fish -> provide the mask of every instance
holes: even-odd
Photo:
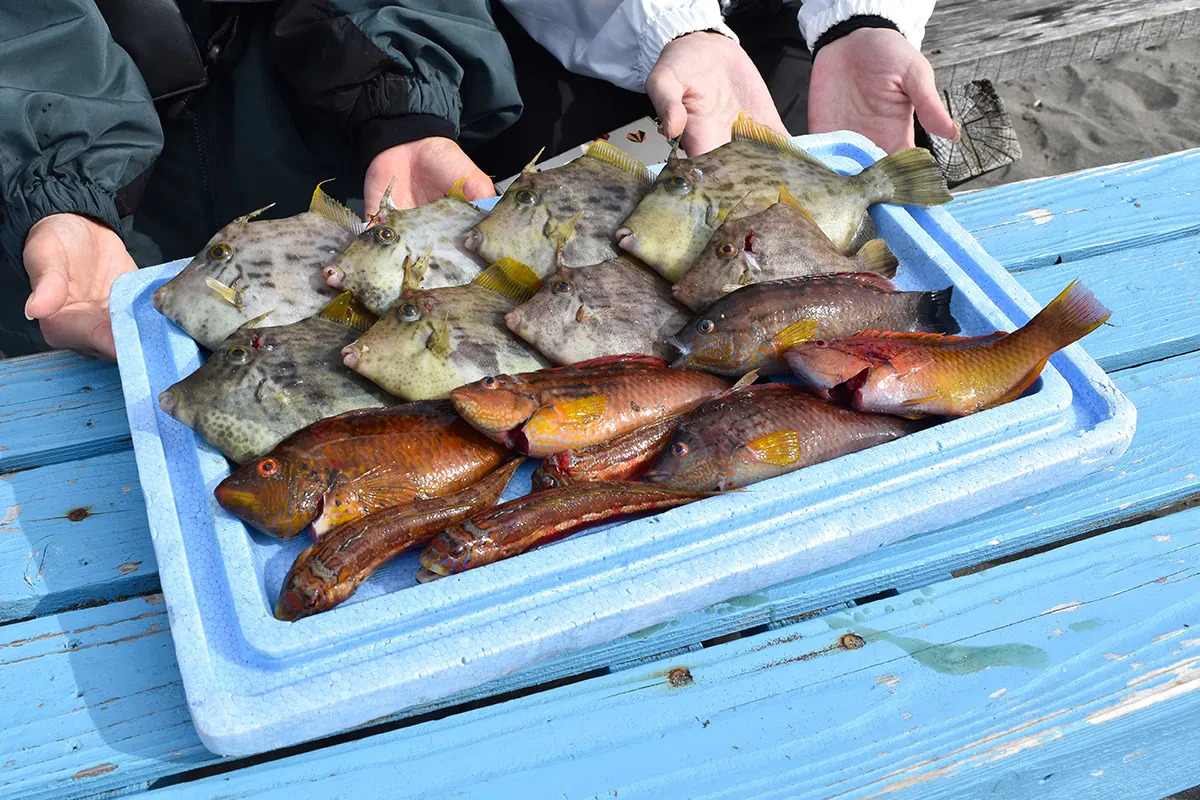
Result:
[[[400,398],[411,401],[446,397],[452,389],[490,374],[536,370],[551,363],[505,328],[505,315],[523,301],[532,297],[542,283],[527,267],[504,258],[484,271],[466,286],[409,290],[373,327],[343,349],[344,364]]]
[[[194,430],[234,463],[241,464],[267,453],[285,437],[322,418],[357,409],[387,406],[395,402],[389,394],[346,368],[341,361],[341,348],[361,334],[374,317],[355,303],[349,293],[342,294],[313,317],[286,325],[255,327],[256,319],[244,324],[228,337],[198,369],[158,395],[159,409]]]
[[[423,568],[439,576],[454,574],[517,555],[530,549],[562,538],[583,528],[620,517],[665,510],[709,497],[711,493],[676,490],[637,482],[592,482],[532,493],[507,502],[448,527],[433,538],[419,557]]]
[[[265,456],[242,465],[214,489],[219,505],[252,527],[280,539],[290,539],[311,526],[310,534],[317,538],[354,519],[388,507],[452,493],[476,483],[509,455],[504,447],[483,436],[457,417],[450,402],[434,401],[350,412],[323,419],[285,438]]]
[[[743,286],[761,282],[819,274],[849,272],[869,272],[893,278],[899,261],[882,239],[871,239],[863,244],[853,256],[847,256],[834,246],[806,210],[781,185],[778,202],[755,214],[725,221],[717,230],[694,265],[681,277],[672,290],[675,297],[694,311],[700,312],[729,292]]]
[[[939,205],[953,199],[930,151],[915,147],[887,156],[853,176],[842,176],[825,166],[783,136],[741,114],[732,127],[732,141],[702,155],[681,160],[673,151],[650,191],[616,232],[619,246],[645,262],[674,284],[699,257],[718,226],[728,219],[752,215],[776,202],[780,183],[785,184],[838,249],[848,253],[868,219],[868,206],[882,202],[921,206]]]
[[[331,531],[299,554],[284,580],[273,614],[278,620],[293,621],[330,610],[348,599],[375,571],[404,550],[423,544],[446,527],[494,505],[525,458],[515,457],[473,485],[451,494],[384,509],[354,520]]]
[[[656,274],[628,258],[617,258],[584,267],[561,267],[548,278],[541,291],[506,315],[505,322],[509,329],[556,364],[564,365],[599,357],[629,353],[642,353],[668,359],[676,354],[664,340],[686,322],[691,314],[671,296],[670,287]]]
[[[681,417],[676,415],[633,430],[608,441],[582,448],[565,450],[546,457],[542,465],[531,474],[532,488],[537,491],[583,482],[633,480],[644,471],[668,442]]]
[[[541,172],[536,171],[537,156],[527,165],[487,216],[475,225],[465,238],[464,245],[490,263],[508,257],[527,265],[543,278],[553,274],[560,262],[568,266],[587,266],[618,257],[620,252],[613,234],[650,188],[652,181],[651,173],[642,162],[602,140],[594,141],[582,156],[562,166]]]
[[[392,204],[390,183],[382,198],[379,213],[372,221],[372,225],[355,239],[344,252],[324,267],[323,273],[329,286],[349,291],[375,314],[383,314],[399,299],[405,288],[405,263],[419,260],[425,265],[420,288],[431,289],[467,284],[488,266],[463,246],[463,235],[487,213],[468,201],[462,189],[465,178],[456,183],[446,196],[416,208],[399,210]]]
[[[295,216],[272,220],[254,220],[272,206],[268,206],[238,218],[217,232],[184,269],[152,294],[152,305],[206,349],[216,350],[236,329],[270,311],[272,325],[292,324],[316,314],[339,294],[327,286],[320,269],[342,252],[365,229],[361,219],[324,192],[319,184],[313,192],[309,210]]]
[[[681,420],[668,443],[642,478],[649,483],[687,491],[728,491],[893,440],[923,428],[919,423],[893,416],[862,413],[820,399],[795,384],[767,383],[738,388],[700,405]]]
[[[479,431],[511,449],[540,458],[567,449],[596,444],[693,407],[706,398],[727,388],[725,380],[702,372],[670,369],[664,360],[639,354],[622,354],[529,373],[489,376],[451,391],[450,398],[458,414]]]
[[[822,396],[834,398],[862,411],[889,413],[917,418],[931,415],[957,417],[976,413],[1016,399],[1037,379],[1051,355],[1095,330],[1109,319],[1111,312],[1082,284],[1075,280],[1027,324],[1013,333],[997,332],[986,336],[960,337],[869,331],[837,341],[818,340],[789,349],[783,356],[797,377]]]
[[[902,331],[955,333],[960,330],[950,311],[953,286],[934,291],[901,291],[885,277],[871,273],[838,273],[758,283],[734,290],[688,322],[669,340],[681,353],[672,366],[702,370],[733,377],[758,368],[764,375],[786,373],[789,369],[779,356],[786,348],[817,338],[831,339],[855,334],[869,328]]]

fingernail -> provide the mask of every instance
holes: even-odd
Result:
[[[32,294],[27,301],[24,307],[24,314],[26,319],[31,322],[35,319],[30,313],[28,309],[30,303],[32,299]]]

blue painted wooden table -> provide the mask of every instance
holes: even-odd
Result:
[[[433,706],[417,708],[338,737],[252,759],[223,760],[202,748],[188,715],[156,571],[116,368],[62,352],[0,363],[0,797],[93,797],[143,793],[179,797],[632,797],[944,798],[1159,797],[1200,783],[1200,511],[1189,507],[1200,489],[1200,150],[996,189],[958,197],[951,211],[1042,303],[1080,276],[1114,309],[1113,321],[1085,343],[1138,407],[1138,435],[1118,464],[1084,481],[951,528],[911,539],[831,570],[723,603],[599,647],[538,665]]]

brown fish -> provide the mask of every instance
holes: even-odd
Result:
[[[313,533],[321,535],[335,527],[378,510],[419,499],[436,497],[466,488],[495,468],[508,452],[503,447],[482,436],[457,417],[448,401],[437,401],[350,412],[319,421],[287,437],[265,457],[246,464],[222,481],[214,492],[222,507],[257,529],[283,539],[292,538],[311,524]]]
[[[546,457],[544,464],[532,473],[533,490],[543,490],[583,482],[632,480],[642,472],[666,445],[682,417],[674,416],[650,424],[621,435],[607,442],[578,449],[569,449]]]
[[[887,279],[872,273],[818,275],[754,284],[726,295],[688,323],[670,341],[682,353],[673,366],[700,369],[732,377],[757,369],[768,375],[788,371],[779,354],[789,347],[815,338],[832,339],[870,329],[947,333],[960,330],[950,312],[953,287],[931,292],[900,291]]]
[[[645,474],[645,481],[685,491],[723,491],[738,488],[889,441],[920,429],[918,423],[886,415],[866,414],[835,405],[791,384],[769,383],[739,388],[698,406],[679,423],[669,443]]]
[[[434,538],[419,558],[423,567],[436,575],[447,575],[486,565],[562,538],[587,526],[629,515],[664,510],[712,496],[708,493],[675,490],[637,482],[593,482],[573,485],[523,496],[476,515],[448,528]]]
[[[768,281],[820,274],[850,272],[872,272],[891,279],[895,274],[898,261],[883,239],[872,239],[863,244],[854,256],[847,256],[835,247],[806,210],[790,195],[785,187],[780,187],[779,202],[756,214],[726,220],[717,230],[697,261],[673,287],[674,296],[694,311],[702,311],[725,294],[742,286]]]
[[[632,354],[585,361],[574,365],[512,375],[491,376],[455,389],[450,396],[458,413],[476,429],[518,451],[540,458],[571,447],[582,447],[606,441],[634,429],[687,410],[727,387],[726,382],[707,373],[670,369],[661,358]]]
[[[338,527],[301,552],[285,578],[274,612],[277,619],[291,621],[332,609],[349,598],[370,575],[402,551],[423,543],[445,527],[473,515],[495,504],[524,458],[518,456],[470,487],[450,494],[381,510]]]
[[[779,184],[785,183],[838,249],[847,253],[868,219],[867,207],[880,201],[922,206],[942,204],[952,199],[932,153],[917,147],[891,154],[853,176],[843,176],[825,166],[783,136],[743,116],[733,126],[731,142],[692,159],[669,158],[653,187],[616,233],[620,247],[643,260],[671,282],[676,282],[700,255],[719,225],[727,219],[755,214],[777,201]]]
[[[792,348],[783,355],[795,374],[823,396],[847,400],[856,409],[918,417],[929,415],[963,416],[1003,404],[1019,397],[1037,378],[1052,354],[1087,335],[1106,321],[1112,313],[1083,285],[1075,281],[1019,331],[976,337],[956,337],[870,331],[838,341],[819,340]]]
[[[666,358],[675,357],[674,349],[664,341],[688,320],[690,313],[673,299],[669,285],[653,272],[627,258],[619,258],[584,267],[560,267],[533,298],[509,312],[505,318],[508,328],[555,363],[563,365],[605,356],[629,353],[641,353]]]

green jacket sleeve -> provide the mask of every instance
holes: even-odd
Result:
[[[305,111],[342,131],[365,162],[391,146],[430,136],[454,138],[467,145],[488,140],[517,120],[522,108],[512,61],[505,42],[492,21],[487,0],[283,0],[268,44],[272,61],[294,90],[295,99]]]
[[[21,1],[0,3],[0,259],[5,267],[21,269],[23,243],[31,226],[45,216],[66,211],[86,215],[117,229],[122,192],[151,167],[162,147],[162,134],[157,114],[142,77],[124,50],[114,43],[103,19],[92,0]]]

